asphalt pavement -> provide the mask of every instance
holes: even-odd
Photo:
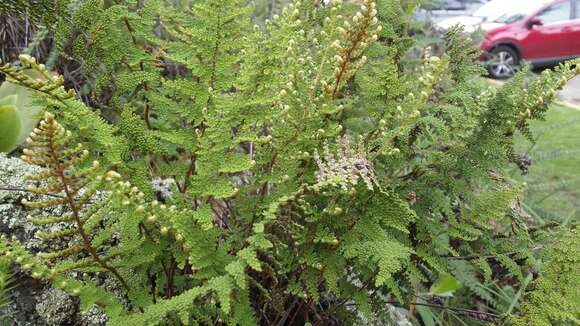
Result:
[[[570,104],[576,108],[580,110],[580,75],[570,81],[563,91],[560,92],[560,96],[561,100]]]

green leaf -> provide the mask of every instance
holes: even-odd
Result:
[[[432,295],[443,296],[451,296],[453,292],[463,287],[463,285],[456,280],[452,275],[448,274],[443,274],[432,286],[430,292]]]
[[[15,105],[17,109],[20,121],[21,128],[17,143],[19,144],[24,142],[25,140],[36,126],[41,117],[42,113],[41,107],[37,106],[33,104],[33,96],[32,98],[33,91],[24,87],[8,81],[4,81],[0,86],[0,98],[7,97],[13,95],[17,96]],[[44,79],[38,72],[31,70],[24,70],[23,73],[33,78],[40,79]]]
[[[21,123],[16,105],[17,97],[18,96],[14,95],[0,100],[0,152],[10,152],[17,146],[21,131]]]
[[[181,294],[170,299],[158,300],[156,304],[145,308],[143,313],[135,313],[129,316],[124,316],[112,319],[109,323],[111,325],[117,325],[121,326],[126,325],[155,325],[166,318],[167,315],[174,312],[179,313],[192,309],[192,302],[207,292],[207,287],[195,287],[186,291]]]
[[[422,306],[416,306],[417,311],[419,314],[425,326],[435,326],[435,322],[433,313],[429,308]]]

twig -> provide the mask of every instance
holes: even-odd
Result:
[[[424,306],[437,309],[446,310],[452,311],[458,314],[469,318],[474,320],[490,322],[496,323],[502,320],[501,316],[492,313],[484,312],[468,309],[451,307],[440,305],[424,303],[419,303],[415,302],[414,305]],[[400,305],[399,301],[388,301],[387,303],[394,305]]]
[[[276,319],[274,323],[274,324],[279,326],[281,325],[285,325],[286,321],[289,317],[294,308],[298,302],[298,300],[299,299],[295,298],[289,308],[286,310],[284,315],[279,318]]]
[[[497,255],[493,255],[483,256],[478,255],[458,256],[444,256],[441,258],[446,258],[452,260],[474,260],[482,258],[488,260],[492,260],[497,259],[498,253]],[[505,253],[502,255],[510,256],[514,256],[520,253],[519,251],[514,251],[512,252]],[[542,246],[536,246],[531,249],[531,251],[535,251],[540,250],[544,247]]]
[[[21,192],[30,193],[32,192],[25,189],[7,186],[0,186],[0,191],[8,191]],[[62,196],[56,195],[48,193],[47,192],[46,196],[49,196],[57,198],[65,198]]]

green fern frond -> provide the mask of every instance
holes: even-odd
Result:
[[[50,233],[40,233],[41,238],[49,241],[73,235],[80,237],[77,244],[61,250],[39,254],[45,260],[64,260],[79,253],[84,252],[92,257],[95,264],[112,273],[128,292],[128,285],[116,269],[103,259],[99,252],[103,241],[98,241],[95,246],[93,234],[105,215],[83,215],[83,209],[96,194],[97,186],[88,184],[94,179],[102,179],[96,177],[100,166],[96,160],[89,168],[76,168],[82,165],[90,153],[80,146],[76,148],[69,148],[68,144],[72,135],[57,123],[52,114],[46,113],[38,128],[34,130],[27,141],[30,146],[24,150],[23,161],[45,168],[49,173],[45,174],[43,178],[36,178],[37,181],[42,181],[43,185],[39,187],[31,186],[27,190],[36,194],[57,194],[60,198],[34,202],[23,200],[23,204],[33,208],[44,208],[54,206],[67,206],[70,210],[65,219],[71,222],[69,226]],[[110,183],[116,182],[117,173],[110,171],[105,178]],[[128,187],[121,182],[112,189],[119,193]],[[53,224],[54,220],[44,220],[40,223],[44,226]],[[55,269],[63,270],[56,262]],[[103,203],[99,205],[111,209],[107,204]],[[111,200],[106,197],[103,201]]]

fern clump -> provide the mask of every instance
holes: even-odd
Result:
[[[529,82],[520,74],[512,82],[493,90],[478,80],[477,54],[460,30],[454,28],[446,36],[447,55],[436,56],[426,47],[416,63],[404,57],[413,45],[411,23],[414,6],[410,1],[366,0],[354,5],[313,0],[294,1],[260,25],[251,22],[251,8],[242,0],[158,1],[118,1],[77,1],[70,9],[70,19],[60,19],[55,37],[62,57],[81,66],[87,80],[80,92],[65,88],[64,78],[47,73],[46,68],[28,56],[21,57],[21,68],[7,64],[0,67],[10,82],[32,90],[47,113],[28,141],[22,159],[45,169],[33,177],[29,191],[49,196],[47,200],[24,203],[32,208],[62,205],[70,212],[58,217],[31,217],[30,222],[52,229],[38,235],[48,242],[71,237],[76,245],[32,257],[17,240],[1,240],[0,251],[27,271],[80,298],[83,310],[97,304],[107,312],[111,325],[200,324],[256,325],[357,324],[364,320],[389,318],[392,304],[408,309],[410,317],[424,316],[426,307],[456,312],[459,317],[498,323],[505,317],[491,311],[477,311],[480,302],[493,299],[479,284],[523,282],[528,271],[543,268],[534,248],[540,237],[530,230],[536,227],[518,205],[523,187],[504,176],[504,168],[515,162],[514,133],[529,135],[528,121],[542,119],[558,89],[579,72],[578,62],[568,63]],[[99,274],[114,279],[119,288],[110,292],[93,282]],[[450,306],[454,291],[475,298],[461,307]],[[43,75],[41,81],[28,76],[22,67]],[[83,278],[72,278],[69,272],[82,272]]]

